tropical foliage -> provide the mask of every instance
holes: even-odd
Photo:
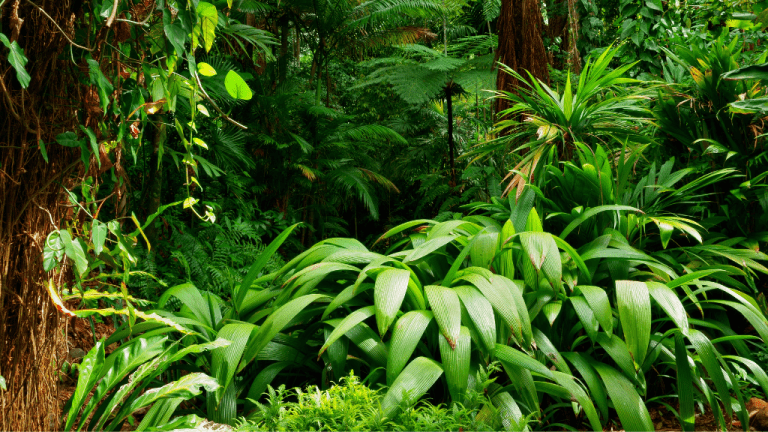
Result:
[[[553,0],[372,0],[360,3],[337,0],[95,0],[64,2],[0,1],[0,108],[8,133],[0,145],[0,402],[14,414],[0,417],[0,429],[105,430],[575,430],[654,430],[661,411],[682,430],[695,430],[707,416],[719,430],[750,429],[750,399],[768,399],[768,254],[768,178],[765,123],[768,113],[767,1]],[[68,404],[41,408],[51,418],[35,415],[29,401],[49,401],[31,383],[57,375]],[[81,344],[82,356],[56,352],[68,344]],[[69,340],[69,328],[90,330],[88,337]]]

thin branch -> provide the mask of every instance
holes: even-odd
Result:
[[[202,93],[206,100],[208,100],[216,110],[220,114],[228,121],[234,125],[244,130],[249,128],[245,126],[232,119],[220,109],[214,101],[210,97],[206,92],[202,85],[201,81],[197,72],[193,72],[196,79],[198,85],[202,92]]]
[[[116,16],[119,3],[120,0],[114,0],[112,11],[105,24],[106,27],[110,28]]]
[[[36,8],[54,24],[58,28],[61,33],[69,42],[72,45],[90,52],[93,51],[93,48],[89,48],[75,43],[49,14],[39,6],[30,0],[25,0],[30,4]],[[115,0],[116,2],[119,0]]]

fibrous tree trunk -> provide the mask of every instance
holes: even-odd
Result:
[[[524,75],[524,70],[529,71],[533,76],[546,82],[549,81],[547,54],[544,48],[542,37],[544,26],[541,12],[538,0],[502,0],[500,15],[497,22],[497,27],[499,34],[499,44],[496,56],[496,60]],[[497,89],[507,91],[514,92],[519,84],[513,77],[500,69],[497,76]],[[496,111],[499,112],[509,107],[506,99],[496,99]]]
[[[52,21],[71,31],[82,17],[82,1],[66,0],[41,0],[34,2],[11,0],[0,3],[0,29],[18,43],[30,61],[25,67],[32,79],[27,89],[21,88],[14,69],[9,66],[6,49],[0,49],[0,374],[6,379],[8,391],[0,391],[0,430],[56,430],[61,417],[57,396],[56,372],[61,363],[58,354],[66,351],[59,327],[59,318],[48,294],[46,282],[49,276],[42,268],[42,249],[48,233],[62,223],[68,210],[61,185],[71,185],[70,176],[82,167],[77,154],[55,143],[55,135],[76,128],[78,111],[86,112],[87,89],[77,83],[77,69],[63,52],[68,48],[66,40]],[[47,145],[47,163],[40,152],[40,141]],[[46,11],[49,17],[41,13],[38,7]],[[53,102],[68,100],[72,103]]]

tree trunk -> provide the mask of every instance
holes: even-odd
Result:
[[[533,76],[548,83],[549,79],[547,55],[544,48],[542,37],[542,32],[544,28],[542,16],[538,0],[502,0],[501,12],[497,22],[497,28],[499,32],[499,44],[496,56],[496,60],[524,75],[524,70],[529,71]],[[497,76],[497,89],[505,91],[514,92],[519,84],[514,78],[500,69]],[[500,98],[496,100],[496,113],[508,108],[508,101]]]
[[[28,2],[9,0],[0,5],[0,27],[20,45],[30,61],[25,67],[32,79],[27,89],[22,89],[7,59],[8,49],[0,49],[0,184],[0,375],[5,378],[9,390],[0,392],[0,430],[58,430],[61,416],[58,402],[56,372],[64,359],[61,355],[67,352],[58,314],[47,292],[47,277],[42,265],[42,250],[48,233],[63,222],[67,209],[61,186],[73,187],[69,177],[80,164],[78,154],[55,143],[55,136],[62,132],[76,130],[76,111],[85,108],[51,103],[55,100],[70,100],[87,105],[85,88],[77,82],[77,71],[67,56],[61,56],[68,47],[65,39],[51,21],[55,21],[65,29],[72,29],[82,18],[82,9],[68,0],[46,0],[34,2],[50,15],[50,20]],[[39,145],[41,141],[46,144],[48,163],[42,156]],[[66,272],[62,272],[56,283],[66,282]]]
[[[450,80],[446,85],[445,89],[447,118],[448,122],[447,133],[447,139],[449,151],[449,158],[451,181],[450,186],[455,188],[456,184],[455,155],[453,136],[453,115],[452,98],[454,82]]]
[[[147,188],[149,196],[148,199],[147,216],[151,215],[158,211],[162,202],[162,192],[163,174],[161,162],[159,155],[160,147],[165,142],[166,136],[166,115],[159,115],[152,143],[152,154],[150,160],[150,176]],[[158,230],[154,227],[156,223],[152,223],[146,230],[147,238],[152,246],[158,241]]]

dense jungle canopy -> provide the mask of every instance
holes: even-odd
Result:
[[[0,0],[0,430],[743,430],[768,428],[768,254],[768,49],[768,0]]]

